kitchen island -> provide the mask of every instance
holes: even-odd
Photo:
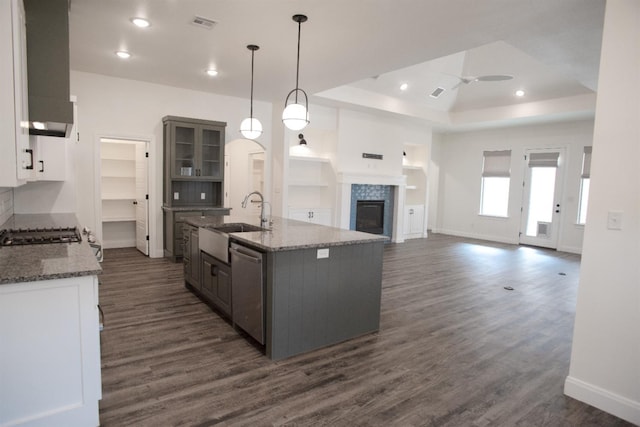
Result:
[[[263,264],[263,285],[262,312],[264,323],[264,351],[269,358],[277,360],[347,340],[379,330],[383,245],[387,238],[383,236],[318,225],[282,218],[274,217],[264,230],[256,231],[232,232],[228,234],[230,242],[262,254]],[[190,217],[185,222],[193,227],[213,228],[228,224],[244,223],[260,227],[258,217],[234,216],[217,217]],[[236,304],[236,274],[233,257],[230,262],[232,268],[231,281],[231,308],[230,317],[235,326],[243,320],[236,316],[238,309],[245,311],[243,307]],[[203,267],[201,278],[209,272]]]
[[[46,243],[0,247],[0,425],[36,425],[99,426],[98,403],[101,397],[99,320],[97,276],[102,270],[91,247],[84,236],[80,242]],[[12,216],[8,221],[0,225],[0,230],[68,228],[79,227],[74,214],[25,214]]]

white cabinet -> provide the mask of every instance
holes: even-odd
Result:
[[[0,426],[24,425],[55,426],[99,426],[98,402],[101,398],[101,379],[98,297],[98,276],[79,277],[31,282],[5,284],[0,287]]]
[[[424,205],[405,205],[404,214],[404,234],[405,238],[416,238],[425,237],[424,232],[425,232],[424,227]]]
[[[0,76],[0,94],[0,153],[0,187],[15,187],[23,184],[32,176],[33,166],[33,153],[29,146],[28,121],[28,106],[25,15],[22,0],[8,0],[0,2]]]
[[[320,225],[332,226],[332,210],[328,208],[289,208],[288,218],[292,219],[307,222]]]
[[[33,179],[39,181],[66,181],[67,177],[67,157],[69,140],[67,138],[44,136],[32,136],[30,138],[34,154],[35,171]]]

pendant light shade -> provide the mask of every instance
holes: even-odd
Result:
[[[254,52],[260,48],[256,45],[248,45],[247,49],[251,50],[251,84],[250,107],[250,116],[242,121],[240,127],[240,131],[243,136],[248,139],[255,139],[259,137],[262,133],[262,126],[259,120],[253,117],[253,87],[254,65]]]
[[[308,98],[306,92],[298,87],[299,79],[300,37],[301,27],[301,23],[307,21],[307,16],[297,14],[291,18],[298,23],[298,36],[297,57],[296,80],[296,88],[289,92],[285,101],[285,107],[282,116],[283,122],[288,129],[295,130],[300,130],[307,126],[309,122],[308,103]]]
[[[243,136],[248,139],[255,139],[261,136],[262,132],[262,126],[259,120],[250,116],[249,118],[244,119],[241,123],[240,127],[240,131]]]

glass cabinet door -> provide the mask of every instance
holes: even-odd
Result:
[[[196,148],[196,128],[191,126],[172,124],[173,140],[176,142],[172,145],[174,150],[172,176],[177,178],[182,177],[192,177],[196,176],[196,166],[195,162]]]
[[[218,128],[211,128],[202,126],[201,137],[200,167],[199,176],[203,178],[220,179],[222,178],[221,157],[222,131]]]

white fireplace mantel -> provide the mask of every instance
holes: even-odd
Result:
[[[337,174],[337,182],[340,184],[361,184],[374,185],[405,186],[406,184],[406,175],[388,175],[342,172]]]

